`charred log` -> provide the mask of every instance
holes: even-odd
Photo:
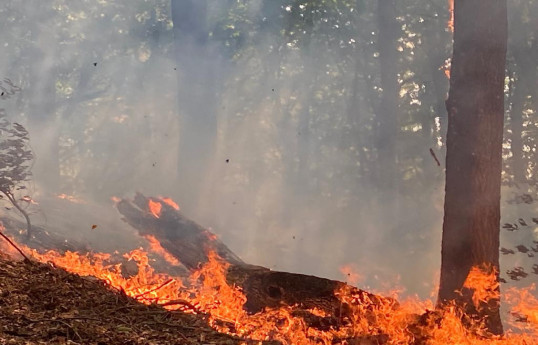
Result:
[[[316,308],[340,320],[346,317],[346,311],[349,306],[345,306],[334,293],[340,291],[352,297],[356,303],[366,306],[366,309],[388,304],[395,305],[393,300],[375,295],[348,285],[342,282],[313,276],[293,273],[273,271],[264,267],[252,265],[244,262],[211,232],[186,217],[180,212],[158,198],[146,197],[138,193],[132,201],[124,199],[118,203],[117,208],[124,217],[125,221],[135,228],[143,236],[150,235],[155,236],[164,248],[190,270],[195,270],[208,261],[210,252],[215,252],[229,265],[226,276],[229,284],[241,287],[247,299],[244,307],[247,312],[254,313],[259,312],[266,308],[275,308],[283,306],[295,306],[304,310]],[[152,213],[149,207],[150,203],[160,203],[159,214]]]

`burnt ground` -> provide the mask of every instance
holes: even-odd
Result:
[[[168,311],[155,305],[150,306],[139,303],[121,292],[111,288],[103,282],[91,277],[82,277],[47,264],[31,262],[18,262],[0,258],[0,344],[63,344],[120,345],[143,344],[234,344],[247,343],[243,340],[218,333],[208,326],[202,315],[193,315],[178,311]]]

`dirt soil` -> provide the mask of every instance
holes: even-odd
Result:
[[[253,343],[216,332],[208,326],[202,315],[193,315],[178,311],[168,311],[155,305],[149,306],[140,303],[100,281],[92,277],[83,277],[69,273],[62,269],[53,267],[49,264],[10,261],[2,257],[0,261],[0,345],[7,344],[89,344],[93,345],[168,344],[245,344]]]

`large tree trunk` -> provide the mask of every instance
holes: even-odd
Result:
[[[488,267],[498,273],[499,267],[500,188],[501,184],[502,144],[504,112],[503,97],[507,41],[507,15],[506,0],[455,0],[454,16],[455,20],[454,41],[449,98],[446,103],[449,116],[447,142],[445,215],[443,227],[441,275],[438,301],[440,305],[454,301],[460,306],[472,306],[471,293],[460,293],[472,266]],[[478,316],[485,319],[488,330],[496,335],[503,332],[499,312],[499,300],[494,298],[486,305],[482,305],[473,312]]]

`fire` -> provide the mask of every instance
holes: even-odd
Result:
[[[148,207],[150,211],[151,214],[157,218],[159,218],[161,213],[162,208],[162,204],[160,202],[156,202],[150,199],[148,202]]]
[[[530,287],[522,289],[510,288],[505,295],[505,299],[512,305],[511,314],[515,316],[517,322],[516,326],[521,327],[522,324],[528,326],[524,328],[534,328],[538,327],[538,298],[533,295],[533,293],[536,289],[536,285],[533,283]]]
[[[85,201],[78,198],[74,196],[65,194],[63,194],[63,193],[56,196],[60,199],[67,200],[73,203],[80,204],[84,204],[85,202]]]
[[[178,260],[161,246],[160,242],[153,236],[151,235],[146,235],[144,236],[149,243],[151,251],[159,255],[164,258],[167,262],[174,266],[179,266],[180,264],[179,260]]]
[[[489,265],[485,265],[481,266],[474,266],[470,271],[464,283],[464,288],[473,289],[473,295],[472,299],[474,306],[478,308],[481,303],[486,303],[491,300],[499,300],[500,296],[499,285],[497,278],[498,273],[497,270]]]
[[[510,289],[503,298],[511,305],[511,312],[520,322],[513,323],[526,332],[518,334],[508,333],[502,338],[481,338],[468,331],[469,327],[463,325],[457,308],[448,307],[444,310],[435,310],[435,303],[429,300],[423,301],[415,297],[399,301],[388,299],[372,303],[366,295],[359,295],[347,284],[335,291],[335,296],[342,302],[338,323],[323,329],[309,327],[305,320],[294,313],[296,307],[286,306],[265,310],[250,316],[243,308],[247,298],[239,287],[228,284],[226,275],[229,265],[213,252],[209,254],[209,261],[188,278],[176,277],[156,272],[152,267],[147,251],[136,249],[123,255],[123,259],[136,263],[138,270],[136,274],[126,277],[121,264],[116,263],[118,258],[106,253],[83,254],[68,252],[63,254],[53,251],[41,253],[19,244],[24,251],[42,262],[49,262],[77,274],[96,277],[143,303],[157,303],[168,309],[181,309],[188,312],[205,314],[210,325],[219,331],[254,340],[275,340],[285,344],[318,345],[362,343],[413,344],[443,345],[448,344],[489,345],[523,345],[536,344],[538,337],[538,299],[532,295],[532,289]],[[473,298],[478,302],[499,297],[495,271],[484,265],[472,269],[465,283],[465,287],[474,290]],[[155,238],[147,236],[151,250],[162,256],[169,255]],[[314,309],[305,311],[316,317],[331,317],[321,310]],[[356,277],[354,271],[343,268],[344,274]],[[0,250],[7,248],[5,243],[0,243]],[[355,340],[360,337],[378,340]]]
[[[179,205],[172,199],[168,197],[161,197],[160,200],[161,200],[166,204],[170,206],[177,211],[181,210],[180,209]]]
[[[205,230],[204,233],[209,240],[214,241],[218,239],[216,238],[218,238],[216,234],[212,233],[211,231]]]

